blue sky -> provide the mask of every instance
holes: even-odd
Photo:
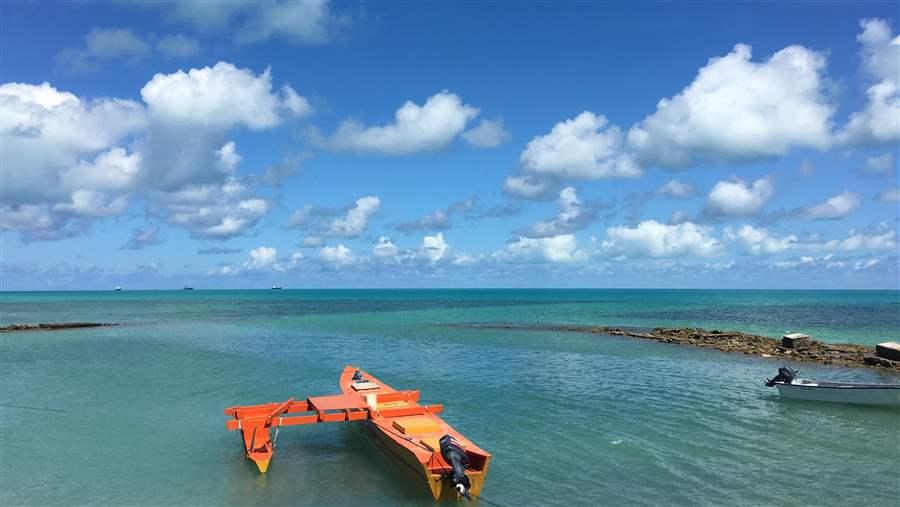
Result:
[[[900,143],[900,46],[896,2],[755,4],[677,3],[386,3],[286,2],[4,3],[0,17],[0,199],[0,273],[3,290],[203,287],[599,287],[898,288],[898,147]]]

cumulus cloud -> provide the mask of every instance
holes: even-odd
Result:
[[[177,191],[152,193],[151,213],[163,217],[171,224],[185,228],[196,238],[224,240],[241,235],[257,224],[270,208],[270,203],[266,200],[252,195],[248,187],[235,178],[229,178],[222,184],[188,185]]]
[[[340,244],[334,247],[323,247],[320,251],[319,258],[324,262],[337,266],[344,266],[352,264],[356,260],[351,250],[342,244]]]
[[[273,93],[270,69],[257,76],[250,69],[240,69],[230,63],[219,62],[214,66],[175,72],[171,74],[156,74],[141,90],[141,95],[146,103],[152,116],[167,123],[225,129],[237,125],[242,125],[255,130],[270,128],[278,124],[283,113],[297,114],[296,103],[299,97],[290,86],[284,85],[279,93]],[[300,114],[308,112],[301,109]]]
[[[503,249],[493,253],[492,257],[497,260],[512,262],[535,262],[568,263],[582,262],[588,259],[588,253],[579,247],[575,236],[570,234],[562,234],[557,236],[540,238],[532,238],[520,236],[516,240],[509,243]]]
[[[359,236],[365,230],[369,219],[380,209],[380,199],[375,196],[366,196],[356,200],[355,205],[349,208],[346,212],[344,216],[337,218],[331,222],[328,233],[333,236],[348,238],[354,238]]]
[[[321,244],[323,236],[349,238],[356,238],[364,232],[368,225],[369,220],[379,211],[381,202],[377,196],[366,196],[358,198],[355,202],[340,209],[307,205],[293,212],[287,223],[282,227],[286,229],[303,230],[314,232],[314,236],[308,236],[304,241],[304,246],[317,246]]]
[[[518,235],[537,238],[559,236],[569,232],[585,228],[595,220],[598,213],[605,205],[600,202],[583,203],[578,197],[575,187],[566,187],[560,191],[558,201],[559,210],[556,216],[549,220],[538,221],[526,230],[516,231]]]
[[[791,248],[797,245],[798,239],[796,235],[790,235],[782,237],[777,237],[771,236],[765,228],[756,228],[749,225],[745,225],[737,229],[725,228],[723,232],[723,237],[726,241],[735,243],[742,253],[750,255],[762,255],[782,252]]]
[[[466,131],[462,135],[463,139],[473,146],[485,148],[495,147],[508,141],[511,137],[510,133],[504,128],[503,120],[499,118],[495,120],[482,119],[478,126]]]
[[[314,139],[322,147],[337,151],[373,152],[393,155],[402,155],[417,152],[438,150],[447,147],[465,128],[467,123],[479,114],[479,110],[463,103],[460,97],[447,91],[443,91],[428,98],[424,105],[420,106],[409,100],[395,113],[394,122],[383,126],[368,127],[355,120],[348,120],[342,123],[334,133],[326,139],[315,134]]]
[[[49,84],[34,85],[19,83],[7,83],[0,86],[0,108],[3,112],[3,120],[0,124],[0,177],[4,183],[0,187],[4,230],[18,230],[24,239],[56,239],[79,233],[87,229],[90,219],[123,212],[127,203],[122,192],[131,186],[139,159],[114,145],[137,135],[146,125],[147,121],[143,106],[133,101],[113,99],[82,100],[73,94],[58,90]]]
[[[536,137],[530,142],[520,156],[522,170],[533,174],[560,178],[579,179],[592,179],[616,177],[638,177],[642,171],[635,165],[630,157],[622,153],[622,137],[620,129],[615,126],[610,126],[604,116],[585,111],[575,118],[558,123],[553,128],[549,134]]]
[[[769,178],[761,178],[749,184],[738,178],[734,178],[730,181],[720,181],[712,188],[708,196],[707,213],[714,215],[739,216],[748,216],[758,214],[764,205],[774,194],[774,187]]]
[[[434,264],[446,257],[450,247],[445,241],[442,233],[438,233],[433,236],[424,236],[420,251],[421,256],[426,259],[432,264]]]
[[[751,47],[739,43],[729,55],[712,59],[699,72],[694,81],[673,98],[660,100],[656,112],[631,128],[628,134],[628,144],[642,163],[670,167],[681,167],[709,161],[738,162],[786,154],[793,146],[805,146],[823,149],[830,145],[831,120],[835,107],[826,99],[824,74],[826,55],[799,46],[790,46],[779,51],[763,62],[751,62]]]
[[[839,142],[845,145],[865,145],[897,142],[900,138],[900,37],[896,37],[887,21],[879,19],[865,19],[860,22],[862,32],[856,37],[861,46],[862,67],[872,84],[867,90],[868,101],[863,110],[851,114],[848,123],[837,135]]]
[[[801,217],[811,220],[822,220],[841,219],[859,207],[861,200],[859,195],[850,191],[845,191],[830,198],[823,203],[806,208],[801,211]]]
[[[687,222],[675,225],[661,224],[653,220],[646,220],[632,228],[625,226],[607,228],[607,239],[601,243],[602,250],[610,255],[620,255],[631,258],[648,257],[658,258],[691,256],[710,257],[721,255],[723,251],[723,245],[710,234],[710,228]]]
[[[372,252],[375,257],[382,258],[388,258],[395,257],[400,249],[395,245],[393,243],[389,237],[381,236],[373,248]]]
[[[261,246],[250,251],[250,259],[244,263],[244,267],[249,270],[260,270],[272,267],[277,263],[277,250],[272,247]]]
[[[657,193],[663,196],[673,198],[684,198],[693,196],[695,194],[695,190],[691,185],[683,183],[677,180],[670,180],[658,189]]]

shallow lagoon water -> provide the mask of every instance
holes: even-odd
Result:
[[[345,364],[357,364],[398,388],[421,389],[424,401],[445,404],[444,419],[495,455],[483,496],[498,505],[651,504],[892,505],[900,495],[900,412],[885,409],[783,401],[761,383],[781,365],[770,360],[619,337],[458,327],[452,324],[496,322],[559,322],[625,326],[693,326],[747,331],[777,336],[788,331],[803,331],[827,341],[869,343],[899,338],[900,294],[890,291],[535,291],[195,291],[92,293],[3,293],[0,323],[84,321],[120,322],[118,327],[0,335],[1,404],[65,410],[57,413],[0,406],[0,505],[288,505],[432,505],[423,485],[416,484],[352,423],[284,428],[269,473],[261,477],[243,457],[238,434],[225,431],[223,407],[336,392],[339,372]],[[791,365],[810,377],[900,383],[899,376],[874,370],[801,364]]]

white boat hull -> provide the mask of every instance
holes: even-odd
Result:
[[[799,384],[789,384],[777,383],[776,386],[781,397],[801,400],[858,404],[894,406],[900,407],[900,388],[895,386],[889,387],[868,387],[832,385],[822,385],[813,383]]]

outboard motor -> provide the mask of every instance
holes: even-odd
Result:
[[[798,372],[787,367],[781,367],[778,371],[778,375],[771,379],[767,379],[765,385],[769,387],[773,387],[778,382],[783,382],[786,384],[790,384],[795,377]]]
[[[455,488],[461,495],[470,500],[472,499],[469,494],[470,482],[465,473],[466,467],[469,463],[468,457],[455,438],[448,434],[439,439],[441,455],[452,466],[452,472],[450,476]]]

